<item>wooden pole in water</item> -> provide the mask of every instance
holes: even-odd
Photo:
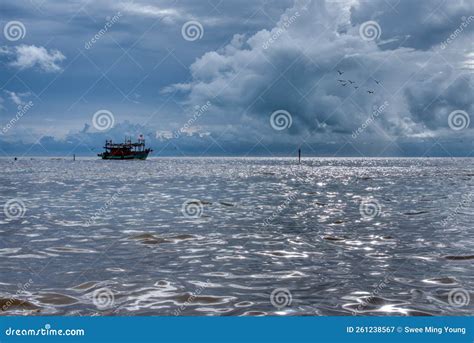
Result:
[[[298,162],[300,165],[301,161],[301,149],[298,149]]]

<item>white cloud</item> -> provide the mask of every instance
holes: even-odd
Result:
[[[192,86],[190,84],[182,83],[177,83],[179,84],[174,84],[170,86],[164,87],[160,92],[163,94],[168,94],[177,91],[185,92],[191,90]]]
[[[313,141],[329,141],[343,137],[350,138],[351,133],[365,121],[375,107],[387,101],[390,105],[365,132],[382,137],[424,137],[427,130],[443,132],[447,125],[447,117],[452,110],[459,108],[474,113],[474,103],[462,91],[474,77],[457,67],[466,58],[457,52],[470,38],[468,34],[454,42],[448,51],[436,51],[432,49],[396,46],[391,49],[386,46],[389,40],[397,41],[394,36],[384,35],[384,41],[366,41],[359,36],[359,25],[348,21],[353,10],[347,3],[337,2],[313,1],[307,7],[300,3],[287,10],[273,29],[260,31],[246,39],[240,36],[238,45],[235,40],[223,49],[207,52],[191,65],[192,82],[164,88],[167,92],[174,90],[188,92],[183,104],[190,106],[210,101],[215,105],[200,124],[209,128],[226,122],[241,128],[238,139],[248,135],[263,136],[271,143],[275,138],[275,133],[269,125],[270,113],[283,108],[292,114],[293,124],[288,130],[279,134],[278,140],[294,141],[294,135],[305,137],[310,134]],[[357,83],[343,86],[337,79],[349,79]],[[344,74],[339,76],[336,69],[344,70]],[[406,117],[410,118],[410,126],[406,126]],[[381,21],[382,33],[386,24]]]
[[[120,10],[130,14],[138,15],[147,17],[162,18],[164,21],[169,23],[174,22],[174,20],[183,16],[184,15],[174,8],[160,8],[154,5],[142,4],[134,2],[130,2],[128,3],[120,3],[118,6]]]
[[[199,22],[207,26],[228,25],[234,18],[233,16],[223,17],[222,12],[217,15],[213,15],[207,11],[204,13],[197,8],[191,3],[179,3],[175,2],[175,8],[160,6],[160,7],[153,3],[152,4],[133,2],[121,2],[114,6],[125,13],[146,18],[158,18],[167,24],[175,24],[180,22],[184,23],[185,21],[198,19]],[[205,6],[198,6],[197,7],[205,8]]]
[[[20,45],[13,47],[7,47],[5,46],[0,48],[0,55],[4,55],[12,59],[8,64],[13,67],[17,68],[21,70],[36,67],[46,72],[58,72],[62,70],[59,63],[67,58],[58,50],[53,50],[55,49],[48,50],[44,47],[32,45]]]
[[[5,90],[4,91],[8,96],[13,103],[18,106],[24,104],[24,102],[22,99],[23,96],[27,96],[30,94],[28,93],[17,93],[13,91]]]

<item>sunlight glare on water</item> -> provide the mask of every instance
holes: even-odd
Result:
[[[1,159],[0,198],[3,204],[14,198],[24,203],[23,214],[0,217],[1,305],[7,305],[4,314],[73,315],[352,315],[472,315],[474,300],[452,307],[452,291],[474,289],[472,263],[474,259],[473,204],[469,196],[473,191],[474,162],[470,159],[306,159],[301,166],[291,159],[249,158],[228,158],[150,159],[146,161],[107,161],[88,159],[75,160],[27,158],[16,161]],[[468,291],[462,295],[473,298]]]

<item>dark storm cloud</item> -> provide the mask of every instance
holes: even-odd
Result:
[[[368,20],[376,20],[383,29],[381,39],[386,40],[396,39],[397,44],[391,45],[394,47],[403,46],[412,47],[418,49],[428,49],[439,44],[455,31],[467,17],[474,14],[474,2],[470,1],[422,0],[412,1],[410,0],[387,0],[383,1],[362,1],[351,8],[351,23],[354,25],[359,25]],[[474,25],[469,25],[466,29],[466,35],[474,31]]]
[[[292,126],[286,131],[287,135],[279,134],[277,139],[290,141],[311,135],[308,141],[337,141],[357,129],[374,110],[384,102],[389,102],[385,110],[366,131],[370,133],[395,137],[431,137],[448,127],[448,116],[451,111],[459,109],[472,113],[472,98],[467,91],[472,81],[472,70],[465,71],[461,68],[465,60],[466,44],[472,36],[468,30],[452,44],[450,51],[416,49],[401,46],[395,49],[385,49],[379,45],[383,41],[366,41],[360,38],[357,24],[352,21],[356,13],[368,11],[366,2],[351,8],[351,17],[340,16],[343,8],[334,3],[327,4],[322,1],[314,1],[306,5],[300,2],[285,12],[274,29],[260,31],[252,36],[229,45],[221,50],[206,53],[191,66],[192,82],[176,88],[188,92],[187,101],[191,104],[201,103],[209,99],[217,104],[204,121],[211,129],[214,118],[223,112],[241,126],[241,133],[234,138],[238,140],[248,132],[260,133],[268,145],[275,139],[268,122],[271,112],[282,108],[292,114]],[[418,12],[426,9],[418,4],[414,9],[411,26],[415,35],[417,24],[424,35],[424,17]],[[392,15],[402,27],[405,2],[400,13],[392,10]],[[355,81],[358,89],[346,81],[345,87],[338,79]],[[372,7],[371,13],[382,13],[382,7]],[[339,33],[339,27],[352,27],[344,33]],[[455,10],[445,11],[457,15],[461,13],[459,7]],[[383,33],[385,20],[381,20],[379,24]],[[389,33],[384,39],[394,38]],[[442,35],[432,40],[439,42]],[[343,75],[338,75],[337,70],[344,71]]]
[[[88,146],[100,146],[105,136],[120,140],[126,134],[134,136],[142,132],[165,154],[290,154],[301,145],[308,146],[314,154],[365,155],[424,155],[434,139],[443,143],[443,153],[470,154],[472,147],[456,140],[471,133],[471,129],[451,130],[447,119],[452,111],[461,110],[472,116],[474,112],[472,97],[474,58],[472,42],[474,21],[468,21],[474,13],[473,3],[468,1],[329,1],[246,1],[224,2],[162,1],[73,3],[68,6],[62,3],[42,2],[32,6],[22,3],[7,6],[8,20],[25,20],[27,34],[22,44],[59,52],[67,58],[54,65],[64,69],[59,76],[38,73],[38,67],[22,71],[19,75],[31,89],[21,89],[24,85],[13,77],[11,61],[3,60],[8,81],[3,89],[18,93],[43,92],[35,107],[2,139],[11,143],[18,136],[28,145],[43,135],[52,136],[43,142],[46,149],[88,151]],[[91,125],[92,114],[103,107],[115,114],[116,127],[105,133],[95,131]],[[198,20],[204,28],[202,39],[190,42],[181,37],[181,27],[188,20]],[[270,122],[271,114],[279,110],[290,112],[291,127],[276,131]],[[119,12],[121,18],[89,48],[84,47],[104,26],[105,20]],[[361,37],[360,29],[368,21],[374,21],[380,29],[378,40]],[[13,105],[4,100],[2,115],[4,122],[14,115]],[[208,103],[212,104],[197,116],[198,109]],[[56,123],[54,127],[41,121],[45,118]],[[14,49],[14,43],[7,43],[3,49]]]

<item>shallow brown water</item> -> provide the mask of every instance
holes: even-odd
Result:
[[[0,217],[0,296],[1,314],[71,315],[468,315],[474,312],[474,268],[473,203],[470,197],[474,184],[472,159],[309,159],[299,166],[291,159],[235,158],[202,159],[151,159],[146,161],[58,160],[42,159],[0,160],[0,204],[19,198],[24,204],[23,215],[16,218],[2,213]],[[377,205],[371,208],[361,212],[361,202]]]

